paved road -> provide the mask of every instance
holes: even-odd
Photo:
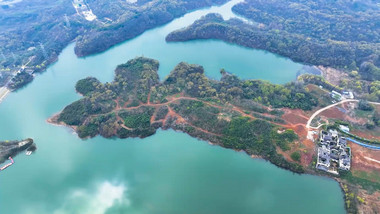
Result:
[[[9,89],[5,87],[1,87],[0,90],[0,103],[3,101],[8,94],[9,92],[10,94],[10,90]]]
[[[310,127],[310,125],[312,121],[317,115],[326,110],[335,106],[348,102],[357,102],[360,100],[350,99],[345,99],[347,100],[343,100],[339,102],[325,107],[321,109],[320,109],[313,114],[309,119],[306,125],[307,130],[308,129],[313,128],[315,127]]]
[[[348,102],[359,102],[359,100],[353,99],[346,99],[344,100],[343,100],[339,102],[325,107],[315,112],[309,119],[306,125],[307,130],[308,129],[312,128],[316,128],[317,129],[316,127],[311,127],[310,125],[312,121],[317,115],[326,110],[335,106]],[[376,105],[380,105],[380,103],[374,102],[368,102],[368,103]]]

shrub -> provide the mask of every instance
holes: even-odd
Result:
[[[299,163],[301,156],[301,154],[297,151],[298,152],[293,152],[291,155],[291,157],[294,161],[298,161]]]
[[[368,102],[364,100],[360,100],[358,106],[359,109],[365,111],[373,111],[374,109],[374,107],[368,103]]]

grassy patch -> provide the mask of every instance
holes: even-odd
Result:
[[[358,109],[355,109],[355,115],[360,118],[367,118],[367,119],[372,117],[372,116],[374,112],[375,111],[366,111]]]
[[[372,193],[375,191],[380,190],[380,183],[376,182],[373,182],[367,179],[355,176],[356,175],[353,175],[351,171],[340,171],[341,178],[342,178],[349,182],[350,183],[361,186],[370,193]]]
[[[373,182],[380,183],[380,172],[376,171],[369,172],[361,171],[354,171],[353,174],[356,177],[363,179],[369,180]]]

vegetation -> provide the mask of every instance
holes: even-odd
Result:
[[[17,74],[12,80],[8,86],[11,90],[16,90],[22,87],[33,80],[33,76],[32,75],[27,73],[23,71],[19,73],[17,73]]]
[[[373,1],[348,1],[340,0],[327,2],[323,0],[310,1],[288,0],[261,1],[257,0],[248,0],[233,7],[234,12],[249,19],[253,23],[249,24],[236,19],[224,21],[222,17],[214,14],[210,14],[195,23],[188,28],[176,31],[168,35],[167,41],[184,41],[198,39],[218,39],[248,47],[266,50],[289,58],[297,62],[309,64],[327,66],[352,71],[357,71],[362,78],[368,80],[380,80],[380,62],[379,58],[380,40],[380,16],[378,12],[378,5]]]
[[[368,99],[375,101],[380,100],[380,81],[374,81],[370,84],[369,89],[369,95]]]
[[[288,129],[279,134],[275,133],[271,133],[271,138],[273,138],[277,145],[278,146],[284,151],[286,151],[290,149],[290,148],[289,144],[293,142],[298,139],[298,137],[293,130],[289,129]]]
[[[157,72],[159,65],[156,60],[140,57],[118,66],[115,72],[115,78],[113,82],[104,84],[93,78],[89,77],[78,81],[75,89],[85,97],[65,107],[58,117],[58,121],[74,127],[81,138],[92,137],[99,134],[105,137],[117,136],[121,138],[134,137],[146,137],[155,133],[158,128],[179,130],[187,133],[192,136],[215,143],[227,148],[244,151],[251,155],[259,155],[277,165],[298,172],[303,172],[303,168],[297,164],[286,161],[283,156],[276,152],[276,148],[280,147],[284,151],[289,150],[290,144],[299,137],[291,130],[279,131],[278,123],[284,121],[280,118],[283,112],[273,107],[284,107],[310,109],[317,104],[316,99],[307,91],[302,83],[291,83],[284,85],[277,85],[258,80],[242,80],[224,71],[220,81],[208,79],[204,74],[202,66],[179,63],[166,79],[160,83]],[[268,108],[269,104],[273,108]]]
[[[91,77],[90,77],[80,80],[77,82],[75,87],[77,92],[81,94],[86,96],[93,92],[101,87],[102,87],[100,82],[95,78]]]
[[[374,107],[367,102],[369,101],[361,100],[360,100],[358,105],[358,109],[359,109],[363,111],[373,111],[374,109]]]
[[[26,150],[29,151],[34,151],[37,149],[35,144],[31,138],[27,138],[29,139],[21,140],[26,142],[22,144],[21,145],[23,146],[19,146],[21,141],[0,141],[0,163],[1,165],[4,161],[8,160],[9,157],[14,157],[18,154]]]
[[[124,121],[125,126],[126,126],[133,129],[142,129],[149,128],[151,124],[150,125],[150,120],[153,115],[155,109],[151,107],[141,107],[136,110],[132,110],[128,111],[129,110],[123,110],[119,111],[119,115]]]
[[[325,89],[342,92],[343,88],[355,92],[356,97],[376,102],[380,102],[380,57],[379,29],[373,21],[380,20],[380,17],[375,8],[379,6],[369,1],[352,2],[339,0],[332,2],[326,2],[322,0],[312,1],[303,1],[293,0],[289,1],[277,0],[266,2],[255,0],[248,0],[233,7],[234,12],[247,18],[249,23],[236,19],[224,20],[219,14],[209,14],[196,21],[189,27],[172,32],[165,39],[170,42],[187,41],[201,39],[217,39],[227,42],[251,48],[266,50],[305,64],[337,68],[343,72],[338,85],[332,85],[320,77],[307,74],[299,77],[308,83],[322,85]],[[351,26],[362,26],[356,29]],[[360,5],[360,10],[355,6]]]
[[[340,171],[341,177],[352,184],[356,184],[361,186],[362,188],[366,190],[370,193],[380,189],[380,183],[378,182],[374,182],[367,179],[361,178],[353,175],[351,171]]]
[[[342,92],[344,90],[338,86],[334,85],[327,81],[321,76],[312,75],[308,74],[304,74],[300,76],[299,75],[298,80],[303,82],[306,83],[313,84],[319,86],[321,86],[329,91],[333,91],[333,90],[338,92]]]
[[[165,119],[165,117],[168,113],[168,107],[166,106],[162,106],[158,108],[156,113],[155,118],[154,120],[156,121]]]
[[[360,196],[355,197],[354,189],[358,189],[351,186],[352,185],[342,184],[342,188],[344,193],[345,203],[346,209],[348,214],[349,213],[358,213],[358,209],[357,205],[358,205],[357,197],[359,197]]]
[[[298,161],[299,163],[301,156],[300,152],[296,151],[297,152],[293,152],[291,155],[291,157],[294,161]]]

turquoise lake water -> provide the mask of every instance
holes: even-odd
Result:
[[[103,81],[112,81],[114,75],[113,71],[117,65],[137,56],[144,56],[154,58],[160,61],[159,73],[162,79],[181,61],[203,65],[207,76],[217,79],[220,77],[219,71],[222,67],[242,78],[264,79],[276,83],[283,83],[294,80],[296,73],[302,66],[289,60],[263,51],[251,50],[217,41],[198,41],[182,43],[165,43],[165,37],[169,32],[188,25],[201,16],[211,12],[221,12],[226,19],[233,16],[230,9],[235,1],[220,7],[214,7],[190,13],[166,25],[146,32],[137,38],[123,43],[101,54],[79,59],[73,53],[74,44],[67,47],[61,54],[58,61],[25,88],[15,93],[10,94],[0,106],[0,139],[16,139],[33,138],[38,146],[37,152],[31,156],[21,154],[15,158],[15,164],[0,174],[0,213],[13,214],[23,213],[30,214],[62,214],[66,213],[95,214],[170,214],[187,213],[191,214],[214,213],[222,214],[269,213],[297,213],[334,214],[345,213],[344,208],[343,195],[337,183],[330,179],[307,175],[297,175],[277,167],[265,161],[252,159],[245,154],[210,145],[206,142],[192,138],[185,134],[172,131],[159,131],[154,136],[144,139],[106,139],[99,137],[82,141],[68,128],[56,126],[46,123],[46,119],[63,109],[67,105],[81,97],[74,90],[75,81],[88,76],[94,76]]]

